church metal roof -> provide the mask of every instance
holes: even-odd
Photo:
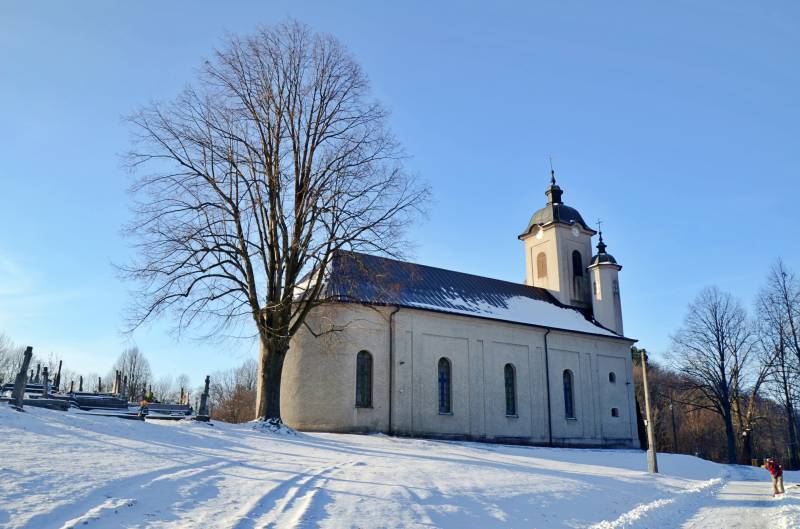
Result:
[[[579,310],[562,304],[546,289],[382,257],[361,253],[340,251],[336,253],[330,266],[323,296],[325,300],[394,306],[440,312],[611,337],[621,337],[599,324]]]
[[[597,247],[598,253],[594,255],[591,261],[590,266],[602,264],[611,264],[616,265],[617,269],[621,270],[622,267],[618,264],[615,258],[611,255],[607,253],[607,246],[603,240],[602,231],[599,234],[599,241]]]
[[[547,225],[553,223],[578,224],[590,232],[595,233],[595,231],[588,226],[580,214],[576,209],[561,203],[549,204],[534,213],[529,222],[528,226],[521,236],[527,235],[534,225]]]
[[[593,229],[588,226],[580,214],[576,209],[564,204],[562,200],[563,190],[557,185],[555,177],[555,172],[551,169],[551,179],[550,184],[545,193],[548,199],[547,204],[542,208],[536,211],[531,218],[526,229],[519,237],[521,239],[530,233],[534,226],[544,226],[553,223],[561,223],[569,225],[578,224],[593,234],[597,233]]]

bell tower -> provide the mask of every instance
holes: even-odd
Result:
[[[562,199],[563,191],[556,182],[555,174],[552,168],[550,183],[545,192],[547,203],[532,216],[526,229],[518,238],[524,242],[526,265],[526,284],[547,289],[563,304],[583,309],[592,309],[589,275],[587,265],[591,258],[591,238],[596,232],[587,225],[577,210],[564,204]]]
[[[592,304],[594,317],[597,322],[620,335],[623,335],[623,329],[621,305],[618,273],[622,268],[613,256],[607,253],[607,246],[603,240],[601,231],[597,248],[598,253],[593,257],[588,269],[591,277],[592,291]]]

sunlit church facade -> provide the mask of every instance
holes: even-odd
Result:
[[[281,398],[283,419],[294,428],[310,431],[355,432],[567,446],[639,447],[630,347],[635,341],[623,335],[618,262],[609,254],[601,236],[586,223],[579,212],[562,201],[563,192],[553,176],[546,190],[547,204],[535,212],[520,235],[525,257],[525,284],[509,282],[358,253],[337,253],[327,273],[325,303],[311,312],[304,330],[294,338],[285,363]],[[592,252],[592,238],[598,234],[596,252]]]

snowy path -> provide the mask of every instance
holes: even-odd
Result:
[[[317,434],[280,435],[263,433],[249,425],[203,424],[188,422],[142,422],[33,409],[19,414],[0,404],[0,528],[222,528],[426,529],[437,528],[613,529],[800,528],[800,489],[792,489],[784,500],[772,500],[765,470],[719,465],[687,456],[660,454],[661,475],[647,475],[645,457],[640,451],[555,449],[353,435]],[[787,483],[796,483],[800,475],[787,472]]]
[[[759,528],[780,529],[800,528],[800,489],[787,483],[787,493],[785,497],[776,499],[771,496],[771,484],[767,472],[760,469],[734,467],[731,479],[719,490],[710,503],[702,508],[684,524],[682,529],[714,529],[722,527],[729,529]]]

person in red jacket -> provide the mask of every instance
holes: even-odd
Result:
[[[784,494],[783,475],[782,467],[778,462],[771,458],[769,458],[762,467],[769,471],[772,477],[773,491],[773,497],[780,494]]]

